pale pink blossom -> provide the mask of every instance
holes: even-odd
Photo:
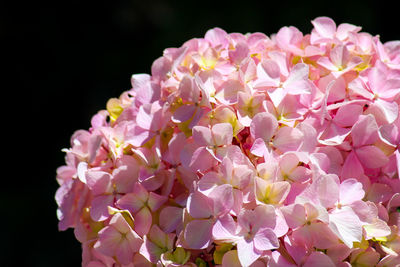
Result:
[[[112,218],[107,226],[99,231],[99,240],[95,243],[94,248],[105,255],[112,257],[116,257],[117,261],[123,264],[128,264],[132,262],[133,257],[134,253],[138,252],[143,241],[137,233],[133,231],[131,227],[121,214],[122,213],[116,213]]]
[[[300,32],[295,26],[283,27],[269,37],[262,33],[228,33],[219,28],[209,29],[203,38],[194,38],[175,48],[167,48],[151,67],[151,74],[136,74],[131,77],[132,88],[107,101],[105,108],[93,115],[89,130],[78,130],[72,135],[69,148],[65,148],[65,165],[58,168],[56,176],[59,187],[55,196],[60,231],[73,227],[75,236],[82,245],[82,266],[97,267],[112,266],[131,267],[224,266],[280,267],[309,266],[399,266],[400,192],[400,110],[400,41],[382,43],[379,37],[361,31],[361,27],[345,23],[338,25],[329,17],[317,17],[311,23],[313,28],[310,34]]]

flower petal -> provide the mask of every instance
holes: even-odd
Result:
[[[264,113],[259,113],[253,117],[250,127],[250,131],[251,135],[254,139],[256,139],[260,138],[266,142],[269,142],[271,138],[274,134],[278,126],[278,123],[275,117],[271,114],[267,112],[262,112]]]
[[[335,265],[330,258],[330,257],[321,252],[317,251],[318,252],[312,252],[305,262],[302,266],[307,267],[323,266],[326,267],[335,267]]]
[[[389,161],[388,157],[382,152],[382,150],[377,147],[373,145],[369,145],[367,146],[363,146],[359,148],[355,149],[358,158],[366,168],[374,169],[375,168],[379,168],[385,166]]]
[[[263,228],[258,231],[254,237],[254,244],[255,248],[262,251],[264,250],[268,250],[275,249],[279,247],[279,242],[273,230],[269,228]]]
[[[345,206],[340,209],[335,210],[329,214],[329,226],[334,233],[350,248],[354,247],[353,246],[353,242],[361,242],[362,238],[362,226],[361,222],[358,217],[350,207]]]
[[[239,260],[243,267],[244,266],[249,266],[254,262],[261,256],[261,252],[255,249],[253,240],[246,241],[245,239],[241,239],[241,240],[237,242],[237,248]]]
[[[185,229],[184,233],[184,237],[186,242],[188,246],[188,248],[195,249],[202,249],[208,247],[208,246],[212,241],[212,232],[213,224],[212,220],[193,220],[188,223]]]
[[[134,220],[135,218],[134,225],[135,225],[134,230],[141,236],[143,236],[149,232],[152,222],[152,216],[151,212],[148,207],[143,207],[139,212],[134,215]]]
[[[339,197],[340,203],[343,205],[347,205],[359,200],[362,200],[365,194],[362,184],[360,183],[355,179],[347,179],[340,184]]]

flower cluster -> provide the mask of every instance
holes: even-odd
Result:
[[[66,149],[66,165],[58,168],[56,177],[60,185],[56,195],[60,231],[72,227],[83,248],[82,265],[90,267],[111,266],[396,266],[400,263],[400,155],[398,146],[400,142],[400,41],[381,43],[378,37],[360,31],[360,27],[348,24],[337,25],[329,17],[319,17],[312,21],[314,27],[311,34],[303,35],[296,27],[283,27],[276,35],[227,33],[219,28],[209,29],[204,38],[188,40],[181,48],[169,48],[152,65],[151,74],[132,75],[132,89],[108,101],[107,108],[93,116],[90,129],[76,131],[71,138],[71,148]]]

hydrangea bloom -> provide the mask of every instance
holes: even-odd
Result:
[[[132,75],[132,89],[108,101],[107,108],[93,116],[90,129],[76,131],[71,139],[71,148],[66,149],[66,165],[57,169],[57,179],[60,185],[56,195],[60,231],[74,227],[76,237],[83,245],[83,266],[309,266],[400,266],[400,179],[400,120],[399,116],[400,90],[400,41],[393,41],[382,44],[378,37],[360,31],[360,27],[348,24],[337,25],[328,17],[319,17],[312,21],[314,28],[310,34],[304,35],[295,27],[283,27],[276,35],[227,33],[219,28],[210,29],[203,38],[189,40],[179,48],[169,48],[152,65],[151,74]]]

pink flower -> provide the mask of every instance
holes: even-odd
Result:
[[[167,234],[162,231],[157,225],[153,225],[148,234],[144,236],[144,242],[140,248],[140,252],[145,258],[151,262],[156,263],[160,260],[163,253],[172,252],[175,235],[173,234]]]
[[[239,261],[244,266],[249,266],[262,255],[262,251],[279,248],[279,242],[274,231],[276,221],[275,220],[276,216],[273,206],[262,205],[256,207],[253,211],[247,210],[239,214],[238,219],[238,227],[237,231],[238,239],[236,242],[238,250]]]
[[[190,168],[196,170],[201,170],[201,171],[209,169],[213,165],[213,161],[216,160],[221,161],[226,154],[227,147],[231,144],[233,136],[233,130],[231,124],[227,123],[222,123],[214,125],[211,129],[201,126],[197,126],[193,128],[193,138],[197,145],[201,146],[193,152],[192,158],[190,164]]]
[[[122,165],[115,169],[112,174],[102,171],[89,170],[85,172],[85,176],[88,186],[92,191],[94,197],[91,203],[90,215],[96,221],[103,221],[109,217],[108,206],[113,207],[115,202],[124,194],[131,191],[138,175],[137,162],[135,159],[128,157],[124,157],[118,162]]]
[[[142,236],[148,233],[152,224],[152,212],[157,211],[166,200],[166,196],[161,196],[152,192],[149,193],[141,184],[137,183],[134,186],[132,193],[126,194],[115,203],[120,208],[129,210],[133,215],[135,219],[135,226],[134,228],[137,233]]]
[[[111,257],[115,257],[120,263],[124,264],[128,264],[132,262],[133,257],[134,253],[138,252],[141,245],[142,245],[143,241],[131,227],[121,214],[122,213],[116,213],[111,219],[108,225],[99,232],[99,240],[95,243],[94,248],[98,251],[106,255]]]
[[[64,149],[66,165],[57,169],[57,181],[60,185],[55,197],[58,206],[59,230],[74,228],[75,236],[82,245],[82,265],[92,267],[119,265],[123,267],[142,266],[250,266],[255,267],[334,266],[347,267],[353,265],[395,266],[399,264],[400,146],[400,41],[382,43],[378,37],[361,31],[361,27],[345,23],[338,25],[330,18],[318,17],[312,21],[313,28],[310,34],[302,33],[295,26],[285,27],[269,37],[261,33],[228,33],[219,28],[208,30],[203,38],[194,38],[175,48],[167,48],[151,67],[151,74],[136,74],[131,77],[132,88],[107,102],[106,107],[93,116],[89,130],[77,130],[71,138],[70,148]]]
[[[352,177],[358,178],[363,171],[363,165],[367,168],[378,168],[383,166],[388,163],[388,159],[381,149],[375,145],[380,139],[377,125],[374,116],[370,115],[360,117],[358,121],[353,126],[351,132],[352,141],[353,145],[353,149],[347,157],[342,170],[342,174],[343,178]]]

